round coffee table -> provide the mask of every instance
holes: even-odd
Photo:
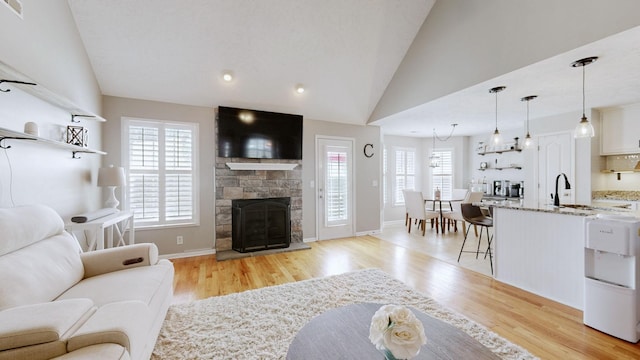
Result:
[[[372,317],[383,304],[364,303],[350,305],[330,310],[314,318],[297,333],[288,350],[287,359],[291,360],[306,359],[384,359],[384,355],[369,340],[369,330]],[[499,359],[499,357],[463,331],[451,325],[411,308],[418,319],[422,321],[427,339],[427,344],[422,347],[420,353],[413,359]]]

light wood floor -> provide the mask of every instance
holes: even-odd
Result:
[[[380,268],[394,277],[448,307],[487,327],[507,339],[525,348],[538,357],[545,359],[640,359],[640,345],[626,342],[601,333],[582,324],[582,312],[496,281],[490,277],[431,257],[421,252],[370,236],[358,237],[309,243],[313,249],[217,262],[214,256],[202,256],[172,260],[176,270],[174,303],[178,303],[273,285],[342,273],[365,268]]]

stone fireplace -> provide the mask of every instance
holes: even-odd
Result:
[[[291,243],[302,242],[302,174],[302,160],[283,160],[224,158],[216,157],[215,181],[216,197],[215,201],[216,231],[216,252],[232,250],[232,201],[242,199],[260,199],[290,197]],[[226,163],[241,163],[251,168],[251,164],[265,165],[268,169],[270,164],[298,164],[293,170],[231,170]]]

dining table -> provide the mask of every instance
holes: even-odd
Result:
[[[445,202],[445,206],[448,202],[449,210],[453,211],[452,202],[461,202],[465,200],[462,198],[442,198],[444,197],[436,198],[431,196],[429,197],[424,197],[425,204],[432,203],[432,211],[437,211],[436,206],[439,210],[439,221],[443,234],[445,229],[444,224],[443,209],[442,203]]]

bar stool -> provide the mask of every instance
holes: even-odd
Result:
[[[491,248],[491,243],[493,235],[489,235],[489,228],[493,227],[493,219],[483,214],[479,206],[474,205],[470,203],[461,203],[461,210],[462,216],[467,223],[469,223],[461,248],[458,258],[458,263],[463,252],[476,254],[476,260],[480,252],[480,245],[482,238],[482,233],[486,228],[487,248],[485,252],[485,260],[488,253],[490,259],[491,273],[493,276],[493,264]],[[476,251],[465,251],[464,248],[469,232],[471,225],[480,226],[481,228]]]

